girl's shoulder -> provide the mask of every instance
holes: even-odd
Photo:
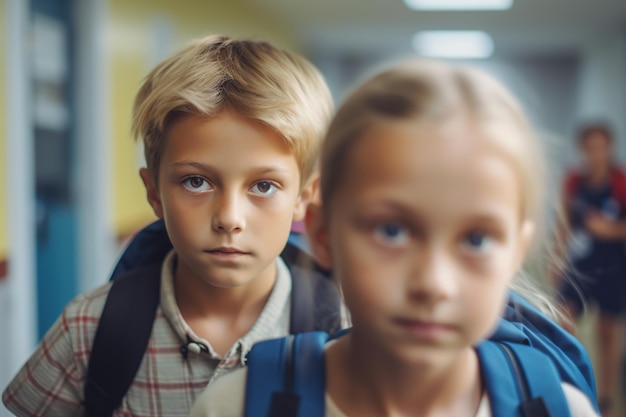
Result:
[[[574,386],[565,382],[561,385],[570,411],[571,417],[599,417],[594,407],[588,397],[584,393]],[[484,395],[482,399],[478,410],[475,417],[492,417],[492,414],[488,396]]]
[[[599,417],[599,416],[589,398],[584,393],[574,386],[564,382],[562,385],[563,391],[569,407],[572,417]]]

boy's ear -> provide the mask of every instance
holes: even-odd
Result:
[[[307,207],[310,203],[314,203],[319,201],[319,175],[315,172],[311,177],[305,184],[302,189],[298,198],[294,212],[294,216],[293,217],[295,221],[299,221],[304,219]]]
[[[308,238],[315,258],[320,265],[327,269],[332,269],[332,258],[330,249],[328,228],[321,205],[317,202],[309,204],[306,210],[305,222]]]
[[[155,185],[152,177],[149,173],[148,168],[141,168],[139,172],[145,187],[147,195],[147,199],[153,209],[156,216],[161,219],[163,218],[163,209],[159,194]]]

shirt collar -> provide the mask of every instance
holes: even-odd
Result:
[[[247,353],[254,343],[268,338],[268,333],[275,330],[277,326],[281,325],[280,320],[290,316],[285,314],[285,310],[289,310],[289,305],[292,285],[290,272],[282,259],[277,256],[276,261],[276,279],[270,295],[258,319],[249,331],[234,344],[227,355],[228,358],[235,355],[243,357]],[[163,314],[169,322],[182,342],[186,342],[190,339],[206,345],[211,355],[216,358],[220,357],[212,349],[210,342],[197,336],[185,321],[176,303],[174,285],[174,270],[176,254],[172,249],[164,260],[161,273],[160,306]],[[286,330],[290,321],[286,320]]]

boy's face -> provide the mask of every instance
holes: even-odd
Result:
[[[610,164],[612,157],[612,148],[610,140],[601,132],[593,132],[581,142],[581,149],[587,165],[592,168],[604,168]]]
[[[491,331],[501,313],[509,282],[519,266],[532,229],[519,217],[522,205],[518,176],[508,160],[490,147],[465,122],[438,128],[406,121],[385,124],[371,130],[352,150],[346,176],[342,179],[325,212],[311,208],[308,218],[313,246],[321,262],[336,271],[354,326],[353,337],[368,338],[367,346],[373,346],[403,362],[418,366],[448,366]]]
[[[292,220],[301,218],[304,210],[300,194],[300,174],[296,159],[280,136],[270,128],[256,121],[245,118],[232,111],[224,111],[211,118],[194,115],[186,116],[174,122],[167,133],[167,140],[160,164],[158,187],[154,186],[146,170],[141,172],[148,191],[148,198],[157,216],[165,220],[168,234],[178,255],[177,277],[200,279],[215,287],[226,288],[241,286],[258,277],[273,281],[275,274],[275,259],[281,252],[288,238]]]

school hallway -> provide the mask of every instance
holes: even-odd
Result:
[[[597,365],[597,348],[593,332],[594,328],[593,327],[597,314],[595,311],[591,310],[584,314],[580,323],[578,338],[587,349],[592,361],[596,375],[596,380],[598,376],[597,373],[598,366]],[[626,359],[624,366],[622,366],[621,379],[622,380],[620,386],[615,387],[615,397],[617,400],[614,417],[626,417],[626,382],[624,379],[626,376]],[[625,358],[626,358],[626,352],[624,352]]]

